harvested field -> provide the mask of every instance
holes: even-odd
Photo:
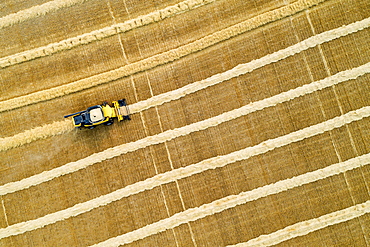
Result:
[[[0,246],[322,246],[370,246],[370,2],[366,0],[265,0],[261,1],[193,0],[176,1],[76,0],[30,1],[6,0],[0,7],[0,91],[0,236]],[[99,126],[92,130],[74,128],[71,119],[64,120],[63,116],[106,101],[110,102],[126,97],[132,116],[132,121],[116,122],[110,126]]]

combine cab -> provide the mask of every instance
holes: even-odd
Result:
[[[87,110],[71,114],[63,117],[66,118],[73,117],[73,121],[75,128],[79,128],[83,127],[91,129],[95,128],[95,126],[102,124],[109,125],[113,124],[114,118],[118,118],[118,121],[126,120],[130,120],[130,116],[128,107],[126,103],[125,99],[122,100],[112,101],[113,107],[111,107],[106,101],[102,105],[98,105],[87,108]]]

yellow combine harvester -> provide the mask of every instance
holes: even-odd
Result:
[[[79,112],[64,116],[64,118],[73,117],[73,122],[75,127],[78,128],[84,127],[87,128],[92,129],[101,124],[109,125],[113,124],[114,118],[118,118],[118,121],[126,120],[130,120],[130,115],[128,107],[125,99],[120,100],[112,102],[113,106],[112,108],[106,101],[101,105],[97,105],[87,108],[87,110]]]

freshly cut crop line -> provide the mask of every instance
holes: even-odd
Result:
[[[267,235],[262,235],[254,239],[252,239],[244,243],[240,243],[235,245],[230,245],[229,247],[263,246],[272,246],[293,238],[306,235],[310,233],[324,228],[333,225],[348,221],[362,216],[370,212],[370,201],[360,204],[338,211],[324,215],[320,217],[305,221],[297,223],[275,232]]]
[[[127,233],[107,240],[91,246],[97,247],[100,246],[108,247],[118,246],[136,241],[159,233],[186,223],[198,220],[203,218],[246,203],[257,200],[261,198],[276,194],[307,184],[341,173],[347,170],[347,169],[352,170],[351,166],[360,167],[364,161],[368,165],[370,161],[369,153],[366,157],[362,156],[318,170],[274,183],[235,195],[231,195],[214,201],[196,208],[192,208],[176,214],[170,217],[148,225],[139,229]],[[367,204],[365,210],[359,210],[364,207],[361,204],[356,209],[360,211],[360,214],[353,214],[361,217],[361,213],[370,212]],[[340,217],[333,221],[334,223],[340,221]],[[360,161],[356,159],[360,157]]]
[[[146,25],[161,21],[165,19],[191,10],[216,1],[217,0],[186,0],[175,5],[167,7],[163,9],[149,13],[130,20],[97,30],[64,40],[44,46],[29,50],[5,57],[0,59],[0,67],[4,68],[10,66],[35,59],[51,55],[56,53],[74,48],[81,45],[85,45],[117,34],[126,32]],[[87,0],[81,0],[79,1],[71,1],[74,2],[82,2]]]
[[[369,18],[362,21],[351,24],[347,26],[332,30],[316,35],[294,45],[289,47],[244,64],[240,64],[233,68],[223,73],[217,74],[203,80],[192,83],[178,89],[152,97],[146,100],[130,105],[130,111],[133,113],[139,112],[152,107],[161,105],[167,102],[181,98],[187,95],[231,79],[251,72],[266,65],[277,62],[281,60],[294,55],[308,49],[329,41],[349,34],[364,28],[363,23],[366,27],[370,26],[370,18]],[[368,73],[368,65],[366,65],[366,69]]]
[[[224,81],[241,75],[247,73],[271,63],[276,62],[287,57],[307,49],[307,42],[312,47],[318,44],[318,42],[327,42],[331,40],[345,35],[343,28],[349,28],[347,26],[332,30],[328,32],[336,33],[336,36],[332,36],[328,33],[327,32],[320,34],[320,37],[314,36],[295,45],[263,57],[245,64],[241,64],[228,71],[213,76],[204,80],[198,81],[175,90],[155,96],[146,100],[130,105],[130,110],[132,113],[136,113],[152,107],[161,105],[167,102],[178,99],[187,95]],[[47,137],[65,133],[69,130],[62,132],[57,128],[50,125],[46,125],[42,127],[45,133],[41,135],[34,134],[35,131],[29,130],[13,137],[7,137],[7,141],[0,139],[0,150],[5,150]],[[358,76],[362,75],[369,72],[368,67],[364,67],[360,69],[355,69],[355,73],[359,72]],[[358,27],[358,26],[353,29],[347,30],[347,34],[360,30],[358,29],[364,26]],[[350,73],[342,72],[344,76],[349,76],[347,80],[352,79]],[[330,35],[323,40],[324,34]],[[36,131],[37,132],[42,132],[41,129]],[[6,144],[7,142],[12,143],[7,145]],[[340,83],[343,80],[339,80]]]
[[[94,164],[126,153],[135,151],[139,149],[169,141],[178,137],[187,135],[194,132],[206,129],[237,118],[265,108],[273,106],[316,91],[339,83],[347,80],[354,79],[370,71],[370,62],[359,67],[338,73],[330,77],[291,90],[256,102],[253,102],[240,108],[221,114],[217,116],[176,129],[166,131],[156,135],[147,137],[134,142],[123,144],[103,151],[74,162],[68,163],[62,166],[49,171],[45,171],[39,174],[15,182],[11,182],[7,184],[0,186],[0,195],[11,193],[28,188],[53,179],[57,177],[71,173],[87,167]]]
[[[0,29],[19,23],[38,17],[45,15],[48,13],[57,11],[57,10],[68,7],[88,1],[89,0],[53,0],[55,1],[50,1],[43,4],[34,6],[30,8],[14,13],[5,16],[1,18],[0,19]]]
[[[147,137],[130,143],[126,143],[112,148],[110,148],[77,161],[73,162],[67,164],[49,171],[45,171],[41,173],[19,181],[10,183],[0,186],[0,195],[2,195],[24,189],[50,180],[57,177],[77,171],[99,162],[130,152],[152,145],[160,144],[178,137],[187,135],[194,132],[206,129],[237,118],[265,108],[273,106],[283,102],[288,101],[300,96],[311,93],[347,80],[354,79],[370,71],[370,62],[359,67],[338,73],[330,77],[300,87],[256,102],[251,103],[242,107],[219,115],[208,119],[175,129],[166,131],[156,135]]]
[[[4,151],[13,148],[18,147],[37,140],[46,138],[52,136],[63,134],[72,131],[74,127],[71,120],[69,118],[68,120],[55,122],[51,124],[49,124],[31,129],[20,133],[10,137],[0,138],[0,151]]]
[[[77,204],[72,207],[32,220],[12,225],[6,228],[0,229],[0,238],[21,234],[79,215],[121,199],[153,188],[168,183],[200,173],[207,170],[223,167],[231,163],[247,159],[253,156],[260,155],[277,148],[288,145],[342,126],[351,122],[361,120],[362,118],[370,116],[370,107],[366,107],[353,111],[341,116],[274,139],[270,139],[255,146],[250,147],[225,155],[211,158],[189,166],[173,170],[136,183],[102,196],[96,198],[89,201]],[[127,239],[131,242],[148,236],[206,216],[226,209],[238,205],[309,183],[369,164],[370,162],[370,154],[366,154],[352,159],[329,166],[325,168],[284,180],[236,195],[229,196],[198,208],[187,210],[174,216],[124,235],[119,241],[126,239],[120,244],[127,243]],[[144,234],[147,230],[149,234]]]
[[[291,4],[265,13],[202,38],[186,45],[165,52],[119,68],[67,84],[45,90],[14,98],[0,102],[0,112],[13,109],[59,97],[80,91],[140,72],[177,60],[183,57],[211,46],[266,24],[296,13],[324,1],[325,0],[313,0],[307,1],[303,0],[299,0]],[[358,24],[354,23],[355,27],[351,26],[352,30],[347,34],[358,31],[367,27],[367,23]]]

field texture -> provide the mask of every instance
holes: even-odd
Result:
[[[370,246],[370,0],[184,0],[31,0],[3,0],[0,7],[0,246],[274,246]],[[126,98],[132,114],[131,120],[91,129],[74,129],[71,119],[64,120],[63,116],[106,101],[110,101]]]

